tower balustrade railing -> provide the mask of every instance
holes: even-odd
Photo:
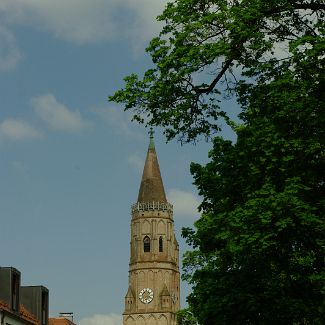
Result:
[[[145,211],[164,211],[173,212],[173,205],[167,202],[161,202],[157,201],[159,202],[138,202],[132,205],[131,208],[132,213],[135,212],[140,211],[138,212]]]

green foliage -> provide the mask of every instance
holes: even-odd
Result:
[[[153,39],[147,49],[155,66],[146,72],[142,78],[134,74],[125,78],[125,88],[115,93],[110,99],[125,104],[125,110],[133,109],[136,121],[163,126],[168,140],[178,135],[180,141],[195,141],[199,135],[209,137],[219,130],[220,117],[225,118],[237,134],[236,144],[215,136],[209,162],[204,166],[192,163],[191,172],[203,201],[200,207],[203,216],[195,223],[196,229],[183,229],[183,235],[194,250],[186,253],[183,261],[184,277],[194,288],[188,299],[189,309],[178,313],[181,324],[249,324],[325,324],[325,225],[324,221],[325,193],[324,165],[325,115],[325,22],[325,5],[323,0],[176,0],[168,5],[159,19],[167,23],[158,37]],[[242,108],[240,125],[233,124],[222,109],[220,99],[234,95]]]
[[[177,312],[177,324],[180,325],[196,325],[198,324],[197,321],[190,310],[188,309],[184,309]]]
[[[188,299],[191,310],[201,324],[325,324],[325,210],[325,175],[324,152],[325,130],[324,58],[313,47],[296,61],[294,70],[277,70],[267,84],[244,84],[240,87],[243,110],[241,114],[244,124],[236,128],[237,140],[235,144],[218,137],[214,139],[214,146],[210,154],[211,161],[205,166],[192,163],[191,170],[200,194],[204,199],[201,206],[202,216],[195,224],[197,230],[183,229],[183,235],[196,250],[186,253],[183,263],[185,273],[184,278],[193,285],[193,291]]]
[[[193,141],[200,135],[208,137],[219,130],[219,119],[227,114],[220,107],[220,99],[234,95],[241,97],[237,94],[237,86],[253,78],[256,83],[263,83],[273,76],[274,69],[294,69],[299,56],[309,55],[311,60],[315,53],[307,49],[323,46],[324,18],[325,5],[323,0],[267,0],[242,1],[230,0],[177,0],[168,4],[162,15],[157,19],[166,23],[159,36],[153,39],[147,49],[155,66],[144,73],[142,78],[134,74],[125,78],[125,87],[108,98],[113,101],[125,104],[125,108],[134,110],[134,119],[140,122],[155,126],[159,125],[165,128],[165,132],[168,139],[178,136],[181,141]],[[244,78],[238,78],[240,73]]]

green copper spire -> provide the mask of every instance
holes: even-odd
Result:
[[[153,149],[155,149],[154,140],[154,132],[152,127],[151,127],[149,132],[148,132],[150,136],[150,138],[149,149],[155,150]]]

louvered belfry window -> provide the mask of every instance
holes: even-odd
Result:
[[[144,236],[143,242],[144,252],[150,252],[150,239],[147,235],[145,238]]]

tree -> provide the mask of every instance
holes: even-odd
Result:
[[[151,56],[154,67],[146,71],[142,79],[134,73],[125,78],[125,88],[110,96],[110,100],[125,104],[125,110],[132,109],[136,121],[155,126],[159,125],[165,128],[167,139],[178,136],[181,141],[191,141],[196,139],[199,134],[209,137],[219,130],[219,117],[228,117],[220,105],[220,100],[224,97],[238,95],[238,87],[244,80],[262,84],[272,77],[274,68],[293,69],[295,52],[303,52],[323,44],[325,3],[321,0],[208,0],[178,0],[168,4],[162,15],[157,19],[166,23],[159,36],[151,41],[147,51]]]
[[[325,324],[325,287],[324,164],[325,83],[324,64],[325,60],[324,21],[325,3],[317,0],[241,0],[179,0],[169,4],[159,19],[167,22],[159,37],[152,40],[147,50],[152,56],[154,67],[145,72],[143,78],[133,75],[126,77],[125,88],[115,93],[110,99],[125,104],[125,109],[133,109],[137,121],[163,126],[168,139],[178,136],[181,141],[194,141],[201,135],[211,138],[219,129],[219,118],[224,117],[236,132],[238,142],[234,143],[218,137],[214,138],[209,162],[205,167],[192,163],[191,170],[203,201],[200,207],[202,216],[195,224],[196,229],[184,229],[182,233],[194,250],[186,253],[183,263],[185,273],[184,278],[192,284],[193,290],[188,298],[190,314],[184,313],[184,320],[193,314],[200,324]],[[221,98],[235,96],[242,109],[240,126],[233,123],[222,109]]]
[[[192,311],[201,324],[325,324],[325,236],[324,145],[325,133],[324,129],[325,115],[324,77],[319,77],[315,67],[299,61],[304,67],[301,79],[290,70],[276,77],[268,84],[254,89],[241,116],[245,123],[237,128],[237,140],[235,144],[218,137],[214,141],[214,147],[210,154],[211,161],[205,166],[192,163],[191,170],[200,194],[204,198],[201,208],[203,215],[195,224],[196,230],[184,229],[183,234],[196,250],[186,253],[184,261],[185,278],[194,286],[188,300]]]
[[[193,313],[188,309],[183,309],[177,312],[177,324],[180,325],[198,325],[197,321],[193,315]]]

